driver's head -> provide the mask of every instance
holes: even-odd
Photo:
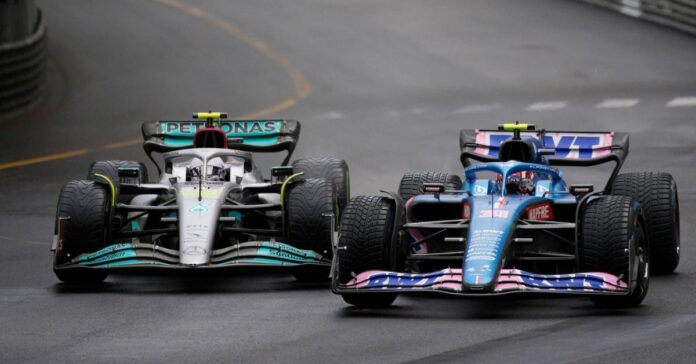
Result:
[[[532,194],[534,189],[534,172],[523,171],[523,172],[514,173],[508,176],[506,183],[506,189],[507,193],[518,194]]]

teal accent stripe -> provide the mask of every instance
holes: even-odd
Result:
[[[132,258],[137,256],[135,250],[131,249],[122,250],[109,254],[103,256],[93,260],[87,261],[80,261],[79,264],[84,265],[96,265],[126,258]]]
[[[115,244],[102,249],[96,252],[88,254],[81,255],[78,259],[79,263],[80,262],[90,261],[94,259],[102,256],[108,254],[125,250],[129,250],[132,248],[132,244],[128,243],[122,243],[120,244]]]
[[[262,263],[276,265],[296,265],[300,263],[295,263],[284,261],[267,258],[253,258],[251,259],[245,259],[236,261],[236,263]]]
[[[317,254],[313,252],[295,248],[287,244],[275,242],[276,243],[268,242],[264,242],[261,247],[257,249],[257,254],[263,256],[267,256],[272,259],[279,258],[300,263],[312,263],[318,260]]]

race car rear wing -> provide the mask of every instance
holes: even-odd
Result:
[[[227,136],[229,149],[267,153],[287,151],[287,155],[281,165],[287,165],[298,141],[301,127],[299,122],[295,120],[221,120],[219,126]],[[181,149],[192,148],[194,136],[197,130],[206,127],[206,120],[194,120],[190,121],[154,121],[142,123],[142,131],[144,139],[143,148],[150,159],[154,161],[152,153],[164,153]]]
[[[554,150],[555,154],[547,156],[549,164],[559,166],[592,166],[614,161],[616,164],[608,183],[609,187],[619,171],[629,152],[629,135],[625,133],[613,132],[590,132],[531,130],[520,132],[521,136],[535,138],[541,142],[542,148]],[[469,166],[473,160],[483,162],[489,162],[498,161],[499,148],[503,141],[512,138],[514,131],[497,130],[463,129],[460,134],[461,161],[464,167]]]

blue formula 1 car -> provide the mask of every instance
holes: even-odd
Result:
[[[612,132],[561,132],[541,130],[526,124],[505,124],[494,130],[462,130],[460,142],[464,181],[457,175],[442,173],[409,173],[403,176],[397,193],[387,193],[383,196],[360,196],[353,198],[346,208],[335,244],[332,289],[348,303],[358,306],[379,307],[391,305],[399,293],[426,291],[468,296],[500,295],[525,292],[588,295],[599,306],[627,307],[639,305],[647,293],[650,274],[672,272],[679,263],[679,213],[676,183],[668,173],[618,173],[628,153],[628,134]],[[567,184],[557,166],[592,166],[615,161],[613,171],[603,191],[595,191],[592,184]]]

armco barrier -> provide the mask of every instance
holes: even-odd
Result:
[[[37,10],[36,19],[30,35],[23,39],[0,44],[0,114],[29,105],[38,99],[45,76],[46,50],[46,28],[41,12]]]
[[[696,0],[582,0],[582,1],[608,8],[629,16],[649,21],[674,28],[691,34],[696,35]]]

